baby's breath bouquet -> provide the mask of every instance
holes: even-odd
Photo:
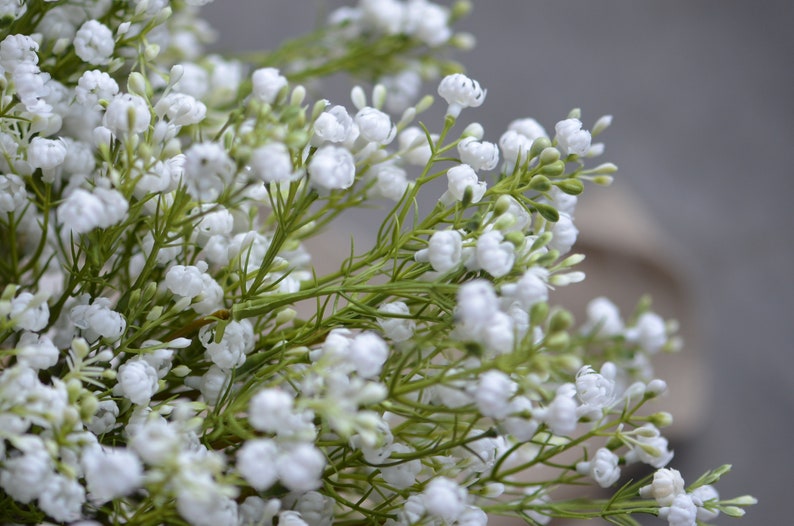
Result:
[[[482,125],[462,123],[461,111],[484,104],[487,92],[448,58],[448,50],[470,46],[472,38],[451,28],[469,5],[440,6],[425,0],[369,0],[332,12],[324,28],[247,59],[207,55],[201,50],[210,28],[198,16],[197,0],[75,1],[0,1],[0,520],[3,524],[258,525],[483,525],[501,515],[543,525],[553,518],[603,518],[615,524],[636,525],[635,514],[659,515],[673,526],[703,524],[721,513],[738,517],[753,498],[721,499],[713,485],[727,469],[726,465],[688,484],[668,464],[674,456],[661,430],[673,417],[646,404],[665,391],[666,383],[653,377],[650,356],[676,347],[675,329],[643,304],[625,317],[605,298],[594,299],[579,325],[565,309],[549,305],[549,289],[574,285],[586,277],[576,269],[574,209],[586,183],[609,185],[615,165],[589,163],[604,147],[591,141],[611,124],[607,115],[586,126],[575,109],[549,134],[535,119],[519,118],[494,142],[487,142]],[[381,208],[374,247],[350,246],[333,222],[343,211],[361,206]],[[350,102],[322,99],[322,77],[342,72],[355,82]],[[433,123],[417,119],[434,101],[421,90],[432,82],[447,114]],[[419,194],[437,203],[427,211],[419,207]],[[646,476],[629,466],[643,464],[656,468]],[[325,240],[323,253],[309,248],[317,237]]]

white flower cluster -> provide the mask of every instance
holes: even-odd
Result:
[[[575,208],[585,181],[608,185],[615,165],[584,166],[604,149],[591,141],[612,122],[604,116],[587,131],[577,110],[556,124],[553,138],[532,118],[514,120],[496,142],[476,122],[453,134],[464,109],[482,106],[487,91],[461,72],[444,77],[436,90],[448,107],[440,129],[414,123],[433,97],[419,98],[422,82],[450,67],[438,51],[470,42],[450,26],[467,9],[464,1],[447,8],[427,0],[364,0],[331,13],[329,26],[262,58],[257,67],[202,51],[211,29],[196,14],[203,0],[104,2],[0,2],[3,28],[0,48],[0,359],[0,496],[8,505],[0,514],[8,523],[84,523],[328,526],[336,522],[485,526],[489,513],[517,514],[543,525],[556,514],[594,513],[586,502],[551,503],[560,481],[615,488],[623,466],[638,461],[659,469],[648,487],[617,495],[620,510],[647,512],[648,500],[674,526],[709,520],[728,508],[708,484],[686,492],[677,472],[665,468],[673,456],[661,429],[671,421],[669,413],[642,414],[640,407],[667,389],[663,380],[654,379],[649,357],[675,348],[674,327],[642,305],[625,320],[609,299],[596,298],[579,328],[565,309],[550,306],[553,288],[578,283]],[[348,208],[381,204],[390,201],[373,247],[311,254],[305,244]],[[349,107],[323,100],[307,104],[307,90],[293,80],[346,71],[381,80],[368,92],[356,85]],[[420,215],[416,197],[446,178],[434,210]],[[317,256],[338,269],[322,275],[312,263]]]
[[[692,526],[714,520],[720,513],[714,506],[719,499],[718,493],[714,487],[708,484],[699,486],[690,492],[685,491],[685,483],[677,469],[658,469],[654,474],[651,484],[640,488],[639,492],[642,497],[654,499],[660,506],[659,516],[667,519],[670,526]]]

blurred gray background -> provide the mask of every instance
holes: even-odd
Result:
[[[665,1],[503,0],[475,2],[473,13],[458,26],[478,37],[475,50],[458,56],[471,76],[489,90],[484,107],[464,112],[463,119],[482,122],[488,139],[495,141],[512,119],[532,116],[550,129],[573,107],[582,107],[585,124],[608,112],[616,117],[612,128],[603,137],[608,149],[604,158],[621,166],[616,185],[630,192],[654,223],[673,243],[658,246],[661,261],[677,260],[690,283],[694,315],[681,320],[687,331],[698,333],[696,349],[711,379],[696,429],[676,446],[674,465],[689,482],[706,469],[730,462],[735,468],[717,487],[725,498],[752,492],[761,502],[750,510],[744,524],[791,524],[791,475],[794,471],[794,385],[792,381],[794,329],[792,215],[794,115],[794,3],[790,0],[739,1],[723,0]],[[214,49],[238,51],[272,48],[284,39],[310,30],[316,25],[316,8],[345,5],[338,1],[218,0],[205,8],[205,14],[221,35]],[[350,105],[344,90],[333,101]],[[357,235],[358,227],[352,222],[342,227]],[[722,516],[716,524],[733,523]]]

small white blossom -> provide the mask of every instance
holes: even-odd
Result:
[[[52,106],[43,99],[51,93],[49,84],[50,80],[49,74],[43,73],[35,63],[29,62],[22,62],[13,69],[13,81],[16,88],[17,95],[25,106],[27,111],[37,115],[48,116],[52,111]]]
[[[509,400],[517,390],[517,384],[511,380],[509,376],[502,372],[497,370],[491,370],[480,375],[474,397],[477,408],[483,416],[490,417],[498,420],[504,418],[509,413]]]
[[[402,158],[406,163],[417,166],[425,166],[429,161],[432,155],[432,151],[424,130],[415,126],[406,128],[397,136]],[[435,140],[432,135],[431,140]]]
[[[378,83],[382,85],[386,88],[387,94],[385,104],[386,109],[393,114],[399,114],[403,112],[412,105],[417,98],[420,92],[422,81],[420,74],[412,69],[405,69],[393,75],[387,75],[379,79]]]
[[[661,506],[671,506],[675,497],[685,493],[685,482],[679,471],[673,469],[663,468],[657,470],[654,474],[651,484],[642,487],[639,491],[640,496],[644,498],[653,498]]]
[[[378,197],[382,197],[394,201],[399,201],[403,196],[408,187],[408,183],[406,171],[393,163],[387,163],[377,164],[371,168],[371,174],[375,181],[370,190],[371,194]]]
[[[697,514],[698,509],[691,495],[683,493],[675,497],[670,505],[659,508],[659,516],[665,519],[667,519],[669,526],[696,526]]]
[[[194,143],[185,153],[184,170],[184,180],[189,194],[197,200],[206,201],[213,201],[218,198],[225,188],[231,183],[236,171],[236,166],[223,145],[213,142]]]
[[[433,47],[442,45],[452,37],[452,31],[449,25],[449,9],[426,0],[412,0],[406,3],[405,22],[405,32],[422,41],[429,46]]]
[[[288,83],[286,78],[280,74],[279,70],[274,67],[256,69],[252,75],[252,93],[254,97],[266,103],[271,104],[275,101],[278,94]]]
[[[17,344],[17,358],[18,362],[36,370],[46,369],[53,366],[57,363],[60,354],[58,349],[53,343],[49,337],[30,332],[26,332],[22,336]]]
[[[258,526],[271,524],[272,519],[278,514],[281,506],[281,500],[274,498],[266,501],[259,497],[255,496],[248,496],[239,507],[239,526]]]
[[[13,213],[18,212],[24,209],[28,201],[28,197],[24,181],[18,176],[14,174],[5,174],[0,176],[0,214],[4,215],[8,213]]]
[[[299,500],[295,503],[295,510],[299,512],[301,516],[309,526],[332,526],[334,519],[334,512],[336,500],[317,491],[309,491],[300,496]]]
[[[478,107],[484,102],[486,91],[482,89],[477,81],[471,79],[465,75],[460,73],[456,73],[445,77],[441,82],[438,88],[438,93],[448,104],[447,115],[457,118],[464,107]]]
[[[200,295],[204,289],[204,282],[201,276],[206,273],[207,268],[206,264],[202,262],[198,262],[197,266],[172,265],[165,274],[164,284],[169,291],[178,296],[193,298]]]
[[[252,427],[260,431],[269,432],[277,432],[289,424],[293,417],[293,405],[294,401],[292,396],[283,390],[272,388],[260,390],[257,394],[252,397],[249,403],[249,421]]]
[[[560,213],[568,214],[573,219],[576,206],[578,202],[578,196],[568,194],[559,189],[558,187],[554,186],[548,193],[549,199],[543,201],[547,202],[556,209]]]
[[[705,485],[699,487],[692,491],[691,495],[695,504],[697,505],[697,518],[699,521],[706,522],[712,521],[718,517],[720,512],[718,509],[709,508],[705,507],[705,503],[709,501],[719,501],[719,495],[716,489],[710,485]]]
[[[388,317],[378,318],[378,323],[382,329],[386,337],[395,342],[402,342],[410,339],[414,333],[416,322],[410,318],[411,313],[407,305],[401,301],[396,301],[381,305],[378,309],[378,312],[389,315],[395,315],[401,317]]]
[[[190,95],[181,93],[169,93],[160,99],[154,107],[156,114],[162,118],[164,116],[168,118],[169,122],[176,126],[186,126],[200,123],[206,116],[207,108],[205,104]]]
[[[373,378],[379,375],[383,365],[388,357],[389,349],[388,345],[376,334],[372,332],[365,332],[356,336],[352,341],[349,348],[350,357],[357,373],[364,378]]]
[[[548,301],[548,270],[542,267],[536,266],[526,270],[522,276],[516,283],[510,284],[506,284],[502,286],[502,294],[519,303],[522,308],[527,311],[536,303]]]
[[[34,295],[29,292],[22,292],[11,300],[10,312],[8,314],[10,319],[15,327],[34,332],[39,331],[45,328],[49,321],[49,308],[45,298],[40,295]]]
[[[22,503],[28,503],[39,496],[53,475],[54,463],[43,442],[39,437],[26,436],[23,443],[18,445],[23,449],[23,454],[4,459],[3,468],[0,472],[0,486],[15,500]]]
[[[402,29],[402,25],[405,15],[405,5],[397,0],[361,0],[358,7],[361,11],[361,18],[364,23],[382,33],[390,35],[398,34]]]
[[[115,45],[112,32],[108,27],[96,20],[88,20],[79,28],[75,35],[73,43],[76,55],[84,61],[94,65],[101,65],[108,64],[113,53]]]
[[[511,243],[507,241],[503,241],[504,237],[500,231],[496,230],[492,230],[483,234],[478,238],[476,246],[476,257],[478,266],[494,277],[497,278],[507,275],[512,269],[515,261],[515,246]]]
[[[141,359],[133,359],[127,361],[119,367],[117,377],[119,393],[136,405],[144,405],[148,404],[151,398],[158,391],[158,379],[157,370],[145,361]]]
[[[589,409],[595,410],[599,411],[607,407],[614,401],[615,395],[615,383],[614,379],[595,372],[591,366],[584,366],[577,372],[575,382],[577,393],[582,403]]]
[[[32,167],[44,170],[51,170],[61,165],[66,158],[67,151],[65,141],[47,139],[39,137],[34,137],[31,141],[28,147],[28,161]]]
[[[27,35],[16,34],[6,36],[0,44],[0,67],[7,71],[13,73],[18,66],[23,63],[34,64],[38,64],[38,55],[39,45],[34,39]]]
[[[315,121],[313,125],[314,136],[312,138],[312,145],[319,146],[325,141],[335,143],[341,143],[354,140],[358,134],[358,129],[345,107],[336,104],[327,111],[320,114]]]
[[[624,327],[619,310],[610,300],[604,297],[599,297],[590,301],[586,308],[588,319],[583,328],[585,332],[596,331],[596,335],[603,337],[608,337],[617,335],[622,332]]]
[[[465,137],[458,143],[457,147],[462,163],[471,166],[475,171],[484,170],[491,170],[497,166],[499,159],[499,149],[495,144],[483,141],[479,141],[474,137]]]
[[[475,171],[468,165],[462,164],[451,168],[447,171],[448,185],[447,191],[441,198],[442,203],[449,205],[456,201],[462,201],[467,190],[470,189],[471,195],[471,203],[478,203],[486,192],[486,182],[480,181]]]
[[[512,121],[508,126],[508,130],[516,132],[528,138],[532,142],[539,138],[548,138],[548,134],[542,125],[532,118],[523,118]]]
[[[80,329],[83,335],[89,342],[93,342],[100,338],[110,341],[116,341],[123,335],[126,328],[126,321],[123,315],[110,309],[110,301],[105,298],[96,298],[91,305],[77,305],[70,310],[70,316],[76,328]]]
[[[151,121],[151,116],[148,103],[140,96],[127,93],[115,95],[108,105],[102,120],[103,126],[107,127],[116,137],[123,137],[129,134],[134,134],[141,133],[147,130]]]
[[[533,141],[524,135],[514,130],[507,130],[500,138],[499,143],[505,162],[505,168],[508,173],[511,173],[516,164],[521,164],[525,162],[528,156]]]
[[[309,526],[309,524],[304,520],[299,512],[291,510],[286,510],[278,513],[278,522],[279,526]]]
[[[223,369],[232,369],[241,365],[245,362],[246,354],[250,353],[254,345],[254,337],[253,326],[249,320],[236,321],[232,320],[226,326],[220,341],[216,342],[214,336],[214,328],[206,327],[199,332],[199,338],[206,350],[206,354],[210,361]]]
[[[641,346],[643,350],[649,354],[655,354],[664,346],[668,339],[666,326],[664,320],[657,314],[650,312],[645,312],[639,316],[634,327],[627,332],[628,339],[635,341]]]
[[[571,118],[559,122],[555,125],[557,146],[563,156],[573,154],[578,155],[582,155],[586,154],[590,147],[591,141],[590,131],[582,130],[582,123],[579,119]]]
[[[576,393],[575,387],[571,384],[564,384],[558,388],[554,399],[544,408],[535,410],[534,415],[548,426],[552,433],[565,436],[573,432],[576,428],[578,419],[577,412],[577,405],[574,397]]]
[[[129,447],[133,450],[148,464],[156,466],[165,464],[175,457],[182,445],[182,438],[174,425],[160,417],[148,419],[133,431],[128,424],[127,432],[130,436]]]
[[[505,354],[512,352],[515,344],[515,335],[516,331],[514,318],[510,315],[500,311],[497,311],[487,318],[487,321],[476,336],[485,346],[489,356]]]
[[[657,468],[661,468],[668,464],[673,457],[673,452],[669,450],[667,440],[653,424],[647,423],[636,429],[633,436],[632,448],[625,456],[626,462],[632,462],[639,461]]]
[[[381,467],[380,470],[384,481],[398,489],[405,489],[415,484],[416,478],[422,470],[422,466],[421,461],[417,459],[405,461],[395,465]],[[395,443],[389,448],[390,452],[401,453],[409,453],[415,451],[402,443]]]
[[[292,161],[292,157],[289,150],[286,145],[280,142],[272,142],[256,148],[252,153],[251,158],[251,167],[255,176],[259,179],[266,183],[290,181],[296,180],[301,174],[295,172]]]
[[[102,504],[116,498],[128,495],[140,488],[143,481],[143,467],[138,457],[131,451],[126,449],[102,447],[101,446],[85,448],[81,461],[84,471],[90,501],[95,504]]]
[[[321,451],[311,444],[300,443],[281,452],[276,461],[276,467],[280,481],[284,486],[293,491],[307,491],[315,489],[321,486],[321,477],[326,464],[326,459]]]
[[[356,170],[353,155],[345,148],[329,145],[325,145],[316,151],[309,162],[308,169],[311,184],[324,190],[335,190],[348,188],[354,184]]]
[[[106,72],[98,70],[89,70],[82,74],[75,89],[75,97],[77,102],[82,105],[92,108],[98,108],[98,102],[101,100],[111,100],[119,91],[119,87],[115,80]]]
[[[42,511],[59,522],[71,522],[80,519],[82,515],[81,509],[85,501],[85,491],[82,485],[76,479],[63,475],[55,474],[48,478],[38,499],[38,504]]]
[[[396,137],[396,127],[388,115],[373,107],[364,107],[355,115],[355,122],[359,129],[360,133],[360,137],[367,141],[383,145],[389,144]]]
[[[577,472],[583,475],[587,475],[594,479],[600,487],[607,488],[616,482],[620,477],[619,457],[607,448],[599,448],[596,452],[595,456],[590,460],[577,463],[576,468]]]
[[[465,283],[458,288],[457,299],[456,315],[461,322],[465,324],[480,325],[489,319],[491,315],[499,310],[499,306],[498,299],[491,283],[483,279],[476,279]]]
[[[446,272],[455,268],[461,263],[462,257],[462,240],[461,235],[458,231],[452,230],[435,231],[428,241],[428,248],[418,251],[415,256],[417,261],[429,261],[434,270],[441,273]]]
[[[88,430],[97,435],[101,435],[113,429],[116,423],[116,419],[119,414],[119,408],[115,401],[111,400],[103,400],[99,402],[97,410],[90,422],[85,426]]]
[[[488,515],[481,509],[479,507],[468,505],[455,522],[459,526],[486,526],[488,521]]]
[[[467,493],[465,489],[460,486],[454,481],[445,477],[436,477],[427,484],[422,494],[422,501],[426,510],[429,514],[442,520],[446,523],[450,524],[460,517],[465,510]]]
[[[549,248],[557,250],[562,255],[568,253],[575,243],[578,236],[578,230],[574,224],[570,215],[564,212],[560,212],[558,221],[553,226],[551,230],[553,236],[548,246]]]
[[[249,439],[236,453],[237,460],[236,464],[237,470],[254,489],[261,491],[268,489],[277,481],[278,477],[276,470],[276,461],[279,454],[278,448],[275,442],[269,439]]]
[[[232,232],[234,224],[234,220],[231,212],[222,206],[211,204],[205,204],[193,210],[197,213],[201,213],[201,217],[196,226],[199,242],[202,246],[211,237],[216,235],[225,236]]]

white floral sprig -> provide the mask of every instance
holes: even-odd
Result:
[[[531,524],[545,524],[553,517],[602,518],[633,525],[632,513],[653,513],[678,526],[710,521],[720,512],[739,517],[752,497],[721,501],[714,486],[727,467],[710,472],[689,487],[669,464],[674,454],[662,432],[672,415],[644,408],[668,388],[652,371],[652,355],[677,349],[674,323],[664,321],[643,303],[626,319],[606,297],[593,300],[579,326],[565,309],[550,305],[549,289],[579,283],[575,207],[586,182],[608,185],[615,165],[586,166],[604,147],[591,141],[612,123],[607,115],[588,128],[577,109],[556,124],[553,138],[533,118],[516,119],[500,137],[489,138],[477,122],[454,132],[464,109],[485,104],[487,91],[443,56],[447,49],[469,47],[472,38],[452,28],[469,7],[464,1],[447,8],[426,0],[366,0],[331,13],[326,27],[257,57],[227,58],[202,52],[210,30],[195,9],[201,2],[140,1],[132,2],[7,2],[0,6],[0,312],[0,521],[13,524],[72,523],[327,526],[332,523],[485,525],[489,514],[519,517]],[[327,227],[346,209],[360,206],[386,208],[374,246],[318,256],[338,260],[337,271],[319,274],[305,240],[334,234]],[[377,81],[370,91],[355,85],[349,101],[309,101],[304,83],[340,72]],[[415,121],[434,102],[421,85],[442,73],[437,93],[449,104],[439,127]],[[590,484],[615,491],[611,498],[562,498],[556,490]],[[431,212],[420,215],[416,197],[433,192],[436,178],[448,183]],[[620,485],[627,464],[648,464],[657,470],[643,481]]]

